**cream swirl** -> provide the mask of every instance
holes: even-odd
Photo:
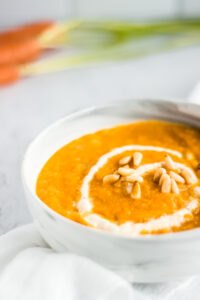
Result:
[[[136,223],[128,221],[123,224],[119,225],[112,222],[104,218],[99,215],[92,212],[93,205],[92,200],[89,196],[90,184],[95,175],[108,161],[111,158],[126,151],[138,150],[141,151],[151,151],[164,152],[181,158],[182,154],[177,151],[165,148],[152,146],[132,145],[127,145],[122,147],[116,148],[100,157],[96,164],[92,167],[87,175],[84,179],[81,188],[81,197],[77,205],[78,210],[87,223],[92,226],[97,228],[122,234],[129,235],[138,235],[142,231],[148,231],[148,232],[165,229],[169,229],[173,227],[179,226],[186,221],[186,215],[191,215],[193,211],[197,208],[199,203],[196,199],[191,198],[191,200],[186,207],[178,211],[171,215],[162,216],[157,219],[152,219],[145,223]],[[166,162],[157,162],[155,163],[142,165],[136,169],[134,174],[141,176],[146,174],[158,168],[163,166]],[[180,163],[174,163],[177,168],[191,170],[191,169]]]

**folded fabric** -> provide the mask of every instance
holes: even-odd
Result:
[[[70,253],[56,253],[47,246],[36,229],[34,225],[27,225],[11,232],[5,235],[0,238],[0,300],[60,300],[64,299],[75,300],[101,300],[142,299],[139,292],[132,290],[131,286],[126,281],[110,271],[105,269],[87,258],[78,256]]]
[[[7,234],[0,237],[0,299],[3,300],[98,300],[145,300],[164,299],[168,300],[177,299],[187,300],[191,299],[191,293],[197,297],[192,299],[197,299],[200,292],[200,277],[191,278],[183,282],[179,282],[152,284],[137,284],[131,285],[123,279],[112,272],[106,269],[87,258],[70,253],[57,253],[48,247],[33,224],[14,230]]]

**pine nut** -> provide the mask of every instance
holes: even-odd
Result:
[[[185,183],[185,179],[183,177],[172,171],[170,171],[170,174],[169,172],[171,178],[175,180],[176,182],[181,183]]]
[[[119,180],[120,176],[121,175],[115,174],[109,174],[111,175],[106,175],[103,179],[103,183],[114,183]]]
[[[127,168],[121,167],[118,169],[118,173],[123,176],[127,176],[132,174],[136,171],[135,170],[131,168]]]
[[[174,169],[175,168],[174,163],[170,156],[168,155],[166,155],[165,160],[165,164],[168,169]]]
[[[125,189],[125,193],[128,195],[130,195],[132,191],[133,187],[133,183],[127,182],[123,183],[125,184],[124,189]]]
[[[137,182],[135,181],[139,182],[143,182],[143,178],[142,177],[138,175],[132,174],[132,175],[125,177],[125,180],[129,182]]]
[[[119,165],[123,166],[124,165],[128,164],[131,160],[132,157],[131,156],[127,156],[119,160]]]
[[[197,179],[193,172],[189,169],[184,168],[184,169],[181,170],[181,173],[182,175],[185,179],[188,184],[195,184],[197,181]]]
[[[158,181],[163,174],[166,174],[166,170],[163,168],[157,168],[155,173],[154,176],[153,180],[156,181]]]
[[[171,181],[171,189],[173,193],[178,194],[179,194],[179,189],[175,180],[172,178]]]
[[[162,175],[161,176],[159,182],[159,186],[161,186],[164,178],[166,178],[163,176],[167,174],[165,173]]]
[[[131,167],[127,164],[128,165],[124,165],[123,168],[129,168]]]
[[[169,175],[165,174],[164,173],[163,178],[161,189],[161,192],[164,193],[170,193],[171,189],[171,179]]]
[[[141,197],[141,191],[140,184],[137,182],[136,182],[133,187],[131,194],[131,197],[134,199],[140,199]]]
[[[141,162],[143,157],[142,153],[138,152],[135,152],[133,155],[133,162],[134,166],[139,166]]]

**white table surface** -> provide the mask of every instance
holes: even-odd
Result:
[[[31,218],[28,211],[22,187],[21,178],[21,164],[25,150],[30,141],[44,128],[57,119],[72,111],[83,107],[90,106],[116,101],[123,101],[123,99],[142,97],[169,98],[175,98],[186,99],[188,95],[200,78],[200,47],[194,47],[136,60],[130,61],[70,70],[48,75],[42,75],[35,78],[26,79],[14,85],[0,89],[0,207],[0,234],[4,233],[13,228],[26,223],[30,222]]]

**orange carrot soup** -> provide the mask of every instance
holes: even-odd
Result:
[[[185,230],[200,227],[200,150],[200,130],[184,125],[153,120],[137,122],[103,130],[83,136],[70,142],[59,150],[46,162],[39,175],[36,186],[36,192],[39,198],[48,206],[56,212],[67,218],[85,225],[99,229],[130,236],[145,234],[165,233]]]

